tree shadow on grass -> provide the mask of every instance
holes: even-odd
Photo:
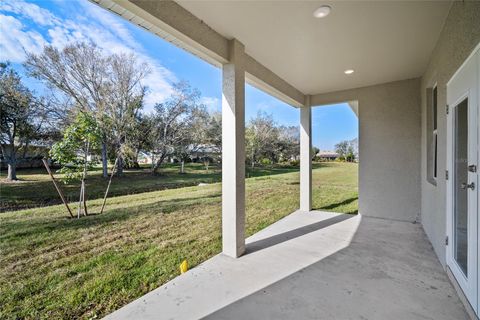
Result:
[[[197,173],[182,175],[169,173],[159,177],[135,172],[121,177],[115,177],[112,183],[109,195],[111,197],[173,189],[196,186],[200,183],[213,183],[222,181],[220,174],[201,174]],[[33,183],[14,183],[6,185],[2,185],[2,198],[0,202],[0,212],[13,211],[17,210],[61,204],[62,202],[50,179]],[[93,177],[87,180],[87,192],[88,200],[93,200],[103,198],[108,181],[100,177]],[[68,202],[74,202],[78,198],[79,190],[79,182],[67,184],[59,184]]]
[[[200,183],[216,183],[221,182],[221,172],[217,170],[211,170],[207,173],[202,170],[198,165],[192,168],[188,167],[186,174],[179,174],[176,168],[167,167],[164,172],[160,171],[158,175],[153,175],[143,169],[128,170],[123,176],[115,176],[110,191],[110,197],[132,194],[196,186]],[[52,205],[61,204],[61,200],[58,196],[56,191],[51,181],[47,179],[40,181],[30,181],[27,183],[15,183],[2,185],[2,198],[0,202],[0,212],[13,211],[23,209],[48,206]],[[89,200],[103,198],[108,179],[104,179],[99,175],[92,175],[87,181],[87,195]],[[247,167],[247,177],[255,177],[270,176],[298,171],[299,167],[287,166],[281,166],[277,167],[258,167],[252,170]],[[61,184],[61,188],[68,202],[75,201],[79,193],[79,182],[67,184]]]

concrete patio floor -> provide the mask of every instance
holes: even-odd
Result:
[[[106,317],[110,319],[339,319],[432,319],[438,320],[470,319],[436,257],[420,225],[411,223],[348,215],[314,211],[309,213],[296,212],[247,239],[247,254],[238,259],[218,255]]]

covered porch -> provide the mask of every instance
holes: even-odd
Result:
[[[236,259],[220,254],[113,313],[106,319],[343,319],[433,319],[438,320],[469,319],[464,308],[435,255],[420,225],[411,223],[367,217],[314,211],[308,213],[297,211],[247,239],[246,252],[241,258]]]
[[[222,231],[223,253],[215,257],[110,315],[111,319],[151,318],[180,319],[212,318],[219,319],[319,319],[467,319],[478,314],[478,291],[472,289],[467,301],[455,281],[448,280],[447,240],[446,176],[447,154],[445,105],[447,82],[480,43],[480,5],[478,1],[444,1],[328,2],[332,14],[324,20],[315,20],[311,13],[323,3],[314,1],[256,2],[241,1],[223,2],[121,0],[93,0],[103,7],[164,38],[222,69]],[[300,207],[298,211],[251,237],[245,240],[245,83],[249,83],[300,110]],[[339,215],[312,211],[312,107],[347,101],[359,118],[359,216]],[[433,87],[438,93],[433,114],[432,98]],[[477,260],[471,255],[471,265],[478,267]],[[435,136],[430,130],[435,116]],[[470,274],[472,284],[477,279]]]

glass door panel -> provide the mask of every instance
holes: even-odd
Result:
[[[458,264],[463,273],[467,278],[468,272],[468,191],[472,186],[468,184],[468,110],[468,99],[464,99],[459,105],[454,108],[455,125],[454,132],[454,178],[454,206],[453,233],[454,258]]]

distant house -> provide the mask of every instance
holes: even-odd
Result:
[[[205,145],[207,144],[198,147],[196,152],[192,152],[191,159],[193,162],[201,162],[205,160],[203,159],[208,159],[213,162],[216,160],[218,161],[221,157],[221,152],[216,146],[210,145]]]
[[[149,154],[145,152],[140,151],[138,157],[138,163],[141,164],[152,164],[152,156]]]
[[[191,162],[202,162],[206,159],[208,159],[212,162],[218,161],[221,157],[221,151],[216,147],[212,145],[201,145],[195,147],[195,151],[192,151],[189,158]],[[152,164],[152,155],[153,154],[141,151],[138,156],[138,164]],[[174,155],[170,155],[167,160],[170,162],[177,162],[180,160]]]
[[[316,157],[321,159],[323,160],[332,161],[336,160],[339,156],[339,154],[333,151],[321,151],[316,154]]]

